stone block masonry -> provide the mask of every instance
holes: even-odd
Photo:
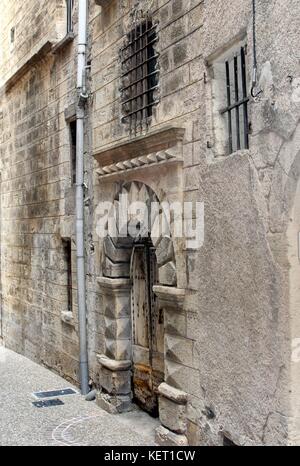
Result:
[[[97,404],[113,413],[131,410],[135,389],[132,374],[138,359],[140,372],[151,381],[158,364],[163,381],[159,386],[148,384],[161,421],[156,440],[167,445],[223,445],[227,440],[239,445],[277,445],[300,444],[298,345],[300,336],[299,297],[299,140],[300,101],[298,93],[299,0],[257,2],[256,16],[259,98],[249,97],[249,149],[228,154],[228,126],[220,113],[226,97],[222,94],[223,57],[230,57],[241,43],[246,46],[247,96],[250,91],[253,57],[251,0],[154,0],[97,2],[89,1],[88,103],[85,117],[85,204],[87,305],[90,382],[98,391]],[[73,12],[74,41],[65,41],[65,1],[14,1],[4,2],[0,22],[0,117],[2,338],[6,346],[78,383],[78,337],[74,214],[71,147],[69,124],[76,116],[75,58],[77,30],[77,0]],[[151,237],[158,273],[151,269],[154,294],[149,294],[163,344],[156,349],[133,345],[133,268],[132,261],[133,241],[119,238],[99,238],[97,231],[98,205],[107,201],[116,204],[119,194],[128,188],[133,201],[149,195],[158,202],[204,202],[205,231],[203,248],[192,250],[171,235]],[[122,120],[120,51],[137,22],[142,22],[147,12],[156,28],[157,38],[154,48],[158,56],[159,86],[154,95],[159,100],[141,133],[132,134]],[[63,239],[71,245],[71,267],[67,264]],[[138,271],[134,279],[141,280],[146,271]],[[56,45],[55,54],[45,44]]]

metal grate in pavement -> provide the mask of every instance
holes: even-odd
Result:
[[[55,398],[61,396],[74,395],[78,393],[74,390],[75,389],[69,388],[65,389],[48,391],[44,391],[32,393],[34,397],[39,399],[48,398]]]
[[[40,401],[32,402],[33,406],[34,406],[38,408],[46,408],[51,407],[64,405],[64,404],[61,400],[57,399],[53,399],[51,400],[44,400]]]

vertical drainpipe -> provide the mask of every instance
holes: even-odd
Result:
[[[78,309],[79,333],[80,359],[80,380],[81,394],[86,395],[89,391],[89,379],[88,362],[87,339],[86,293],[85,273],[84,234],[84,122],[86,97],[83,93],[83,88],[84,74],[86,71],[87,27],[87,19],[88,7],[87,0],[78,0],[79,7],[78,14],[78,48],[77,81],[78,101],[77,110],[77,132],[76,171],[76,246],[77,268]]]

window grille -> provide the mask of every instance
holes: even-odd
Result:
[[[76,184],[76,156],[77,148],[76,144],[77,138],[77,127],[76,120],[70,123],[70,152],[71,157],[70,162],[70,168],[72,184]]]
[[[73,308],[72,295],[72,248],[71,239],[63,239],[64,257],[65,264],[66,270],[65,269],[66,276],[67,294],[67,298],[68,312],[72,312]]]
[[[230,154],[238,150],[249,148],[249,130],[248,111],[249,97],[247,92],[247,88],[246,53],[246,46],[243,46],[238,53],[234,55],[233,59],[225,61],[226,91],[227,89],[227,107],[221,110],[221,114],[227,117],[228,133],[228,149]]]
[[[67,10],[67,34],[73,31],[73,21],[72,17],[73,9],[73,4],[74,0],[66,0]]]
[[[123,122],[129,124],[130,133],[142,130],[149,125],[153,111],[153,107],[159,102],[156,93],[158,86],[159,69],[157,69],[158,61],[158,55],[155,49],[155,44],[158,39],[156,28],[149,17],[141,23],[136,25],[127,36],[126,44],[121,50],[122,76],[122,87],[121,87]]]

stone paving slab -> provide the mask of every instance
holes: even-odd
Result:
[[[33,392],[70,388],[78,389],[44,367],[38,365],[24,357],[6,349],[0,346],[0,446],[11,445],[32,445],[36,446],[57,445],[135,446],[155,446],[154,430],[160,423],[138,409],[130,413],[114,416],[103,411],[93,402],[88,402],[79,394],[59,397],[65,405],[46,408],[36,408],[31,403],[37,399],[33,397]]]

